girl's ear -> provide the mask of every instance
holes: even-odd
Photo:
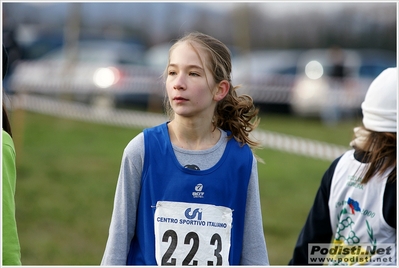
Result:
[[[219,101],[223,99],[227,94],[229,90],[230,86],[230,83],[226,80],[222,80],[217,86],[217,90],[214,95],[214,99],[215,101]]]

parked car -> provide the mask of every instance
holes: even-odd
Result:
[[[67,96],[76,100],[87,102],[95,102],[105,96],[110,100],[118,102],[123,102],[128,98],[138,101],[143,100],[150,94],[156,94],[159,89],[158,73],[151,68],[143,66],[142,56],[145,48],[135,44],[118,41],[89,40],[79,42],[76,47],[68,49],[64,46],[49,52],[38,59],[22,61],[17,65],[10,81],[10,89],[14,92],[24,92],[54,96]]]
[[[232,64],[232,80],[234,85],[242,85],[237,91],[241,94],[247,94],[251,96],[255,102],[262,110],[276,112],[289,112],[289,108],[290,94],[296,74],[297,62],[299,56],[303,50],[290,50],[280,49],[276,50],[260,50],[254,51],[235,57]]]
[[[360,110],[361,103],[364,99],[367,89],[374,78],[386,68],[396,66],[396,53],[388,51],[367,49],[360,50],[348,49],[341,49],[337,47],[329,49],[314,49],[306,51],[298,58],[297,75],[291,93],[291,98],[290,103],[293,113],[302,116],[321,117],[327,121],[335,121],[347,115],[352,115]]]

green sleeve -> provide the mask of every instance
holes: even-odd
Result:
[[[16,163],[15,165],[16,157],[14,145],[11,137],[3,129],[2,140],[2,199],[3,197],[2,204],[2,236],[3,245],[2,252],[2,265],[21,265],[21,257],[19,240],[17,231],[17,227],[15,215],[15,198],[14,200],[16,184]]]

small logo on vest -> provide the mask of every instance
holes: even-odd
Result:
[[[361,209],[358,202],[350,198],[349,197],[347,203],[350,209],[351,213],[351,214],[355,214],[355,211],[360,212],[361,212]]]
[[[198,184],[194,187],[195,191],[193,192],[192,193],[193,198],[204,198],[204,192],[201,190],[203,190],[203,186],[202,184]]]

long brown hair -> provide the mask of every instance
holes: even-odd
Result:
[[[3,102],[3,107],[2,114],[3,112],[2,118],[3,122],[2,120],[2,126],[3,130],[4,130],[12,137],[11,125],[8,117],[6,109],[4,105],[4,103]]]
[[[249,133],[255,129],[259,125],[258,110],[253,103],[253,99],[248,95],[238,95],[236,91],[239,86],[233,86],[231,80],[231,71],[232,71],[230,51],[227,46],[215,38],[199,32],[191,32],[180,39],[169,49],[169,57],[174,48],[180,43],[185,42],[194,43],[200,46],[207,54],[209,60],[204,64],[212,71],[214,82],[218,83],[223,80],[227,80],[230,86],[227,94],[224,99],[218,102],[215,111],[213,120],[214,128],[218,127],[224,130],[231,131],[230,139],[233,137],[242,144],[247,144],[253,149],[258,148],[260,144],[255,140],[250,138]],[[173,118],[174,114],[169,102],[165,97],[165,105],[166,111],[170,118]],[[167,70],[164,71],[164,79],[167,74]]]
[[[3,112],[2,119],[2,127],[12,138],[11,126],[7,113],[4,102],[3,100],[2,104],[2,109],[3,107],[2,114]],[[9,57],[7,51],[3,43],[2,47],[3,51],[2,49],[3,66],[2,75],[3,81],[8,71]],[[4,92],[3,94],[3,98],[4,100]]]
[[[381,132],[369,131],[369,133],[366,137],[366,139],[362,148],[355,148],[359,151],[364,155],[362,161],[368,163],[368,168],[364,171],[362,175],[363,179],[362,179],[361,183],[367,183],[373,176],[377,175],[381,175],[390,169],[393,168],[388,177],[388,182],[392,182],[396,181],[396,152],[397,144],[396,133],[392,132]]]

